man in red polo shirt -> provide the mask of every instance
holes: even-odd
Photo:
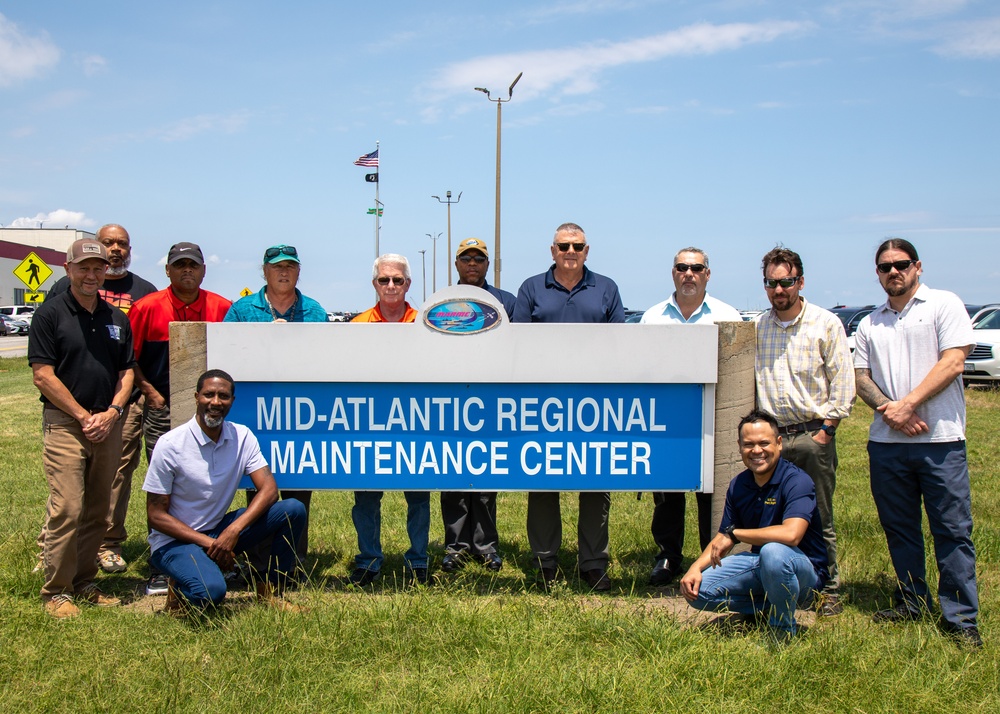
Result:
[[[171,247],[167,255],[166,274],[171,284],[166,289],[155,292],[135,302],[128,315],[132,328],[136,361],[135,380],[145,399],[143,419],[143,432],[147,461],[150,461],[157,439],[171,429],[170,419],[169,352],[169,322],[222,322],[232,302],[223,297],[200,288],[206,272],[204,257],[199,245],[183,241]],[[167,576],[153,571],[145,592],[149,595],[167,594]]]

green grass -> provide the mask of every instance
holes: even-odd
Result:
[[[654,552],[648,530],[652,501],[615,493],[611,520],[614,592],[609,596],[592,596],[573,577],[546,596],[531,589],[523,494],[501,494],[498,507],[505,568],[495,577],[474,565],[430,588],[406,589],[398,584],[406,542],[402,494],[387,494],[383,509],[383,541],[388,557],[384,582],[367,593],[343,586],[356,546],[350,519],[351,494],[317,493],[313,502],[311,581],[293,599],[310,607],[305,614],[288,614],[249,605],[239,592],[220,613],[194,623],[155,614],[163,598],[136,597],[147,571],[141,481],[144,465],[137,471],[126,547],[127,573],[101,577],[101,586],[129,600],[121,609],[89,608],[75,621],[55,622],[45,615],[37,597],[42,577],[30,573],[46,494],[40,459],[40,410],[25,359],[0,359],[0,711],[219,712],[274,711],[560,711],[891,712],[1000,711],[1000,629],[994,625],[998,604],[1000,545],[1000,392],[969,391],[969,438],[984,650],[970,653],[940,635],[933,620],[883,628],[870,623],[871,612],[891,602],[891,567],[867,485],[866,428],[871,412],[861,405],[839,431],[841,465],[836,501],[842,572],[848,603],[841,618],[812,624],[801,639],[775,650],[760,633],[725,633],[696,626],[676,597],[645,585]],[[564,571],[573,573],[575,554],[575,497],[564,498]],[[442,532],[437,498],[432,498],[432,557],[440,562]],[[691,507],[685,555],[694,558],[697,540]]]

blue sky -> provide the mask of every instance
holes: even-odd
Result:
[[[496,110],[474,86],[502,94],[519,71],[524,73],[503,113],[502,287],[515,292],[524,278],[548,268],[552,232],[563,221],[579,222],[588,232],[591,268],[618,281],[626,307],[644,309],[672,292],[668,265],[677,249],[694,244],[708,251],[713,271],[709,292],[739,308],[766,305],[758,260],[778,242],[803,254],[807,298],[825,306],[883,301],[872,264],[874,247],[887,235],[913,240],[924,260],[924,283],[956,291],[967,303],[999,300],[1000,192],[1000,7],[984,0],[834,0],[816,3],[652,0],[425,4],[415,3],[246,2],[92,3],[12,0],[0,7],[0,224],[95,228],[106,222],[121,222],[133,235],[135,272],[164,287],[162,260],[170,244],[194,240],[212,257],[204,287],[232,297],[243,287],[259,288],[261,252],[275,242],[296,245],[305,260],[300,287],[330,310],[366,308],[374,301],[369,279],[374,250],[373,189],[353,160],[381,145],[382,252],[403,252],[415,268],[411,303],[421,302],[420,250],[425,249],[430,294],[433,244],[426,234],[446,231],[446,209],[430,196],[463,192],[452,212],[453,243],[471,235],[493,242]],[[446,234],[437,242],[438,288],[447,284]]]

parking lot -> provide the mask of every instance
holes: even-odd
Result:
[[[0,357],[18,357],[25,356],[27,352],[28,336],[6,336],[0,338]]]

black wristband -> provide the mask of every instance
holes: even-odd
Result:
[[[724,532],[725,535],[730,538],[733,543],[736,544],[740,543],[739,539],[735,536],[734,532],[735,528],[735,525],[730,525]]]

